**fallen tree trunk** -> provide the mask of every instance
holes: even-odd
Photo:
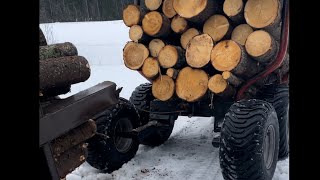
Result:
[[[206,72],[200,69],[193,69],[190,67],[186,67],[181,70],[180,71],[176,80],[176,93],[178,97],[189,102],[194,102],[198,100],[205,95],[208,89],[208,76]]]
[[[205,67],[204,66],[209,63],[210,59],[210,55],[213,47],[213,41],[211,37],[207,34],[203,34],[194,37],[191,39],[187,46],[186,53],[186,59],[187,63],[192,67],[197,68]]]
[[[152,93],[154,97],[162,101],[166,101],[170,99],[173,95],[175,90],[175,84],[173,80],[169,76],[165,75],[160,75],[154,82],[153,80],[152,89]]]
[[[124,48],[123,51],[123,58],[125,66],[133,70],[137,70],[141,68],[145,60],[149,55],[149,51],[148,50],[143,44],[132,42],[128,42]]]
[[[226,71],[230,71],[236,75],[242,78],[249,78],[253,76],[258,73],[259,69],[258,68],[257,62],[254,61],[250,59],[242,46],[231,40],[226,40],[218,43],[213,49],[211,53],[211,62],[214,68],[221,72]]]
[[[42,60],[50,58],[55,58],[67,56],[77,56],[78,54],[77,49],[72,43],[68,42],[65,43],[53,44],[52,45],[42,46],[39,47],[39,60]]]
[[[77,83],[86,81],[90,76],[90,68],[88,62],[84,57],[80,56],[66,56],[68,57],[52,58],[39,61],[39,66],[40,66],[39,70],[40,91],[48,89]]]
[[[156,58],[148,57],[144,62],[143,66],[142,67],[142,72],[144,76],[150,79],[153,79],[157,77],[159,73],[160,69],[160,67],[157,59]]]
[[[39,46],[46,46],[47,44],[46,38],[45,37],[40,27],[39,29]]]
[[[169,68],[173,67],[179,69],[185,66],[186,62],[185,57],[185,50],[178,46],[166,45],[167,46],[163,47],[159,53],[158,59],[159,61],[160,66],[164,68]]]
[[[234,97],[234,96],[236,92],[234,88],[228,84],[226,80],[223,78],[221,74],[217,74],[213,76],[209,79],[208,86],[209,90],[219,96],[228,97]]]
[[[136,5],[131,4],[127,6],[126,6],[123,11],[123,15],[122,19],[126,26],[130,27],[134,25],[141,25],[142,20],[146,13],[146,12],[143,7],[142,9],[141,7]]]
[[[144,17],[142,21],[142,26],[145,33],[150,36],[155,37],[165,37],[169,35],[171,28],[170,24],[171,24],[169,19],[164,15],[163,14],[156,11],[152,11],[152,12],[147,13]]]
[[[245,44],[246,52],[247,50],[248,54],[256,60],[262,63],[270,63],[273,59],[274,61],[276,54],[277,56],[278,48],[278,44],[271,35],[267,32],[263,30],[257,30],[259,31],[255,31],[249,35]]]

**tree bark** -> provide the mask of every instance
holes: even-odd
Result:
[[[68,85],[86,81],[90,76],[90,68],[88,62],[84,57],[80,56],[70,56],[66,57],[54,58],[39,61],[40,70],[39,74],[40,86],[40,91],[56,87],[66,86]]]
[[[54,44],[53,45],[41,46],[39,48],[39,60],[42,60],[50,58],[55,58],[67,56],[77,56],[78,54],[77,49],[72,43],[68,42],[64,43]]]

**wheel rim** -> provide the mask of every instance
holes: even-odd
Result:
[[[264,161],[267,169],[270,169],[272,165],[274,157],[275,149],[275,129],[273,125],[269,125],[271,126],[268,126],[267,131],[265,133],[264,143],[263,147],[264,157]]]
[[[121,137],[116,134],[118,134],[122,132],[128,132],[132,131],[133,128],[131,123],[130,119],[126,118],[120,118],[117,122],[115,126],[114,135],[114,143],[117,150],[122,153],[126,153],[131,147],[133,141],[131,138],[127,138]]]

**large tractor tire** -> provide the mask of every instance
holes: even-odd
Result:
[[[238,180],[242,179],[251,180],[256,179],[271,180],[274,174],[278,158],[279,142],[279,125],[276,112],[270,103],[260,100],[244,100],[233,104],[226,115],[222,126],[221,137],[221,143],[219,151],[220,163],[224,179],[229,180]]]
[[[279,123],[279,128],[280,138],[279,147],[279,151],[278,160],[282,160],[287,158],[289,154],[289,90],[288,85],[282,84],[284,85],[272,85],[265,88],[262,92],[259,99],[260,99],[264,100],[272,104],[276,111]]]
[[[138,86],[133,92],[130,98],[130,101],[136,108],[140,117],[140,121],[142,125],[144,125],[151,121],[149,117],[150,111],[149,113],[150,107],[150,102],[154,100],[155,98],[153,97],[151,87],[152,89],[152,84],[148,83],[146,83]],[[158,146],[162,144],[166,141],[167,141],[171,134],[174,126],[174,121],[170,122],[164,126],[151,126],[140,132],[138,137],[141,144],[154,147],[154,146]]]
[[[125,163],[131,160],[135,155],[138,149],[139,145],[137,139],[120,137],[118,133],[125,132],[131,132],[135,128],[139,127],[139,120],[138,115],[133,105],[127,100],[120,98],[120,102],[114,106],[108,109],[100,116],[96,120],[97,130],[97,134],[88,140],[88,153],[87,162],[93,167],[107,172],[111,172],[118,169]]]

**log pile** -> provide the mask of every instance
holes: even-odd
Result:
[[[248,80],[266,69],[266,66],[273,62],[279,50],[279,44],[281,25],[282,0],[265,0],[261,1],[253,0],[142,0],[136,5],[128,5],[123,12],[123,21],[130,29],[129,34],[131,41],[126,44],[123,50],[123,57],[124,63],[129,69],[138,71],[153,83],[152,90],[153,96],[158,99],[164,101],[177,97],[188,102],[194,102],[200,100],[207,93],[215,94],[219,97],[234,98],[240,87]],[[281,76],[288,73],[288,59],[283,66],[278,69],[276,75],[274,73],[257,83],[255,89],[280,80]]]
[[[39,37],[39,95],[44,98],[52,97],[70,92],[71,85],[77,83],[86,81],[90,75],[90,68],[87,60],[83,57],[78,55],[76,47],[70,42],[60,43],[48,45],[44,35],[40,28]]]

